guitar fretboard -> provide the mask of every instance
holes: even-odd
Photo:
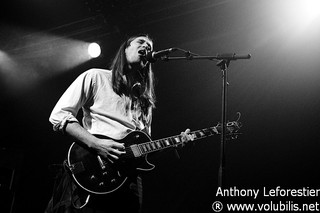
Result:
[[[182,144],[183,140],[181,135],[177,135],[175,136],[169,137],[152,141],[144,143],[138,144],[137,147],[142,155],[157,151]],[[219,134],[217,127],[211,127],[191,132],[190,135],[192,135],[195,141],[196,140],[211,136]]]

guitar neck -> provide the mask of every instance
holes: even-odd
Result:
[[[182,136],[180,135],[175,135],[177,136],[173,136],[165,138],[138,144],[137,147],[142,155],[144,155],[153,152],[162,150],[168,148],[172,147],[177,146],[183,143]],[[211,136],[219,134],[219,132],[216,127],[210,127],[208,128],[207,128],[191,132],[192,133],[188,133],[193,136],[194,140],[202,139]]]

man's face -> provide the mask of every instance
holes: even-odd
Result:
[[[141,68],[145,66],[147,62],[145,58],[146,52],[148,51],[152,51],[153,47],[153,44],[151,40],[146,37],[142,36],[140,36],[131,41],[130,45],[125,49],[125,52],[128,64],[131,65],[136,64],[140,64]]]

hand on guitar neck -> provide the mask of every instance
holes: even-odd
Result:
[[[189,128],[187,129],[183,132],[181,132],[181,133],[182,145],[181,143],[182,147],[187,143],[187,142],[192,141],[196,138],[195,137],[193,134],[189,134],[191,133],[191,131]]]

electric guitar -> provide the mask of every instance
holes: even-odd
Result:
[[[121,187],[125,183],[128,178],[128,176],[137,170],[144,171],[150,171],[156,167],[148,161],[147,154],[183,144],[182,136],[178,135],[157,140],[153,140],[145,133],[141,131],[132,131],[121,140],[114,140],[125,144],[125,149],[126,153],[120,156],[120,158],[114,162],[108,159],[103,158],[87,148],[83,147],[74,141],[68,151],[67,165],[75,182],[82,188],[88,192],[95,194],[107,194],[115,191]],[[221,125],[219,124],[216,126],[207,128],[191,132],[190,134],[194,137],[194,140],[200,139],[214,135],[221,134]],[[237,121],[228,122],[226,126],[226,136],[231,136],[231,139],[236,138],[241,125],[241,123]],[[106,137],[95,135],[98,137]]]

